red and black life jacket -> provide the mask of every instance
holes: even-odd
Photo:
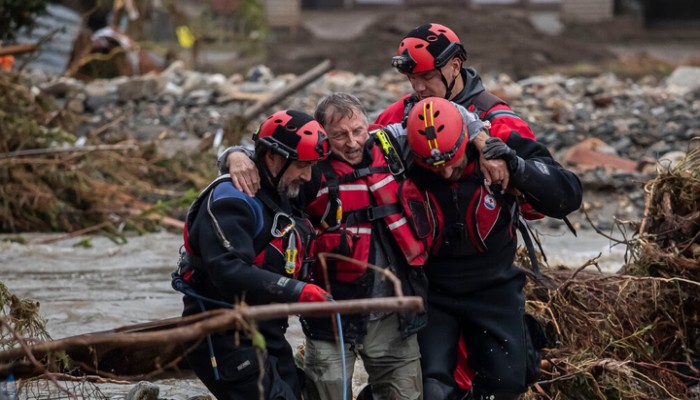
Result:
[[[434,234],[434,218],[428,211],[426,194],[422,192],[409,180],[397,179],[391,172],[379,146],[370,140],[368,147],[371,162],[367,167],[356,168],[343,161],[332,158],[323,161],[319,165],[323,172],[322,185],[316,197],[306,209],[311,221],[319,221],[321,228],[315,243],[314,253],[329,252],[342,254],[361,261],[369,262],[372,243],[375,233],[372,226],[373,221],[383,219],[409,265],[421,266],[425,263]],[[341,261],[337,267],[338,280],[351,281],[358,277],[352,272],[347,276],[342,275]],[[358,268],[347,265],[347,270],[354,271]]]
[[[481,120],[491,122],[490,135],[499,138],[506,142],[511,131],[517,131],[521,136],[535,140],[535,136],[527,124],[509,107],[507,103],[487,90],[483,90],[477,96],[470,96],[468,92],[461,93],[451,100],[465,107],[469,111],[477,114]],[[380,115],[375,123],[381,125],[386,125],[393,123],[404,122],[412,107],[420,100],[416,94],[406,95],[400,100],[394,103]],[[544,215],[534,210],[530,204],[523,200],[520,205],[520,213],[527,220],[543,219]]]
[[[431,254],[453,257],[463,257],[501,248],[504,243],[515,240],[515,223],[517,216],[517,204],[514,197],[506,194],[493,194],[485,184],[479,174],[475,173],[477,163],[470,163],[464,173],[465,179],[457,182],[450,182],[438,179],[433,179],[427,183],[429,190],[430,205],[436,215],[437,225],[437,236]]]

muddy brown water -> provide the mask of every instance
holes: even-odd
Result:
[[[86,238],[91,247],[77,246],[84,238],[76,238],[45,244],[36,243],[61,235],[31,234],[22,235],[28,244],[20,244],[1,240],[9,236],[0,236],[0,279],[15,295],[40,301],[41,314],[46,320],[46,327],[52,338],[57,339],[80,334],[109,330],[122,326],[179,316],[181,311],[181,296],[171,288],[169,275],[174,269],[182,239],[180,235],[163,232],[131,237],[123,244],[118,244],[104,237],[97,236]],[[608,240],[590,231],[580,231],[578,239],[562,231],[544,233],[542,240],[551,264],[561,263],[575,267],[601,253],[601,265],[609,271],[615,271],[621,264],[623,249],[611,248]],[[208,393],[205,387],[193,376],[186,379],[170,379],[153,381],[160,387],[160,398],[178,400]],[[111,399],[124,398],[133,385],[99,384],[100,390]],[[303,342],[303,336],[296,318],[292,318],[288,338],[294,348]],[[355,393],[367,382],[364,372],[361,368],[353,379]]]

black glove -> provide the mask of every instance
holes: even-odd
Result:
[[[482,150],[482,153],[486,159],[490,160],[495,159],[501,159],[505,161],[510,174],[515,173],[518,169],[521,159],[517,156],[516,151],[512,149],[499,138],[492,137],[486,140],[485,145]]]

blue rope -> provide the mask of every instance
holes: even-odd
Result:
[[[211,335],[207,335],[206,340],[207,338],[208,349],[210,358],[210,362],[212,367],[215,381],[219,381],[220,377],[218,369],[218,364],[214,353],[213,344],[211,337]],[[205,311],[205,308],[202,299],[197,299],[198,302],[203,312]]]
[[[175,273],[173,273],[171,283],[173,288],[177,291],[197,299],[202,311],[205,311],[204,301],[230,308],[234,308],[231,304],[206,297],[200,295],[193,290]],[[340,349],[342,366],[343,388],[343,400],[347,400],[347,363],[345,354],[344,341],[341,318],[340,313],[336,313],[336,319],[339,333]],[[213,350],[213,346],[211,336],[208,334],[207,339],[211,362],[213,369],[214,377],[217,382],[220,378],[217,364]],[[332,303],[336,303],[331,298]]]
[[[200,301],[200,305],[203,307],[201,301],[205,301],[210,303],[228,308],[233,308],[234,306],[232,304],[222,301],[217,300],[203,296],[199,294],[190,287],[176,272],[171,274],[171,285],[173,288],[175,290],[192,297]]]
[[[342,369],[343,385],[343,400],[347,400],[347,384],[348,386],[347,377],[347,364],[345,355],[344,340],[342,328],[341,316],[340,313],[336,313],[336,318],[338,327],[339,335],[340,348]],[[334,303],[336,301],[330,300]]]
[[[187,285],[177,273],[172,273],[171,276],[172,279],[171,284],[175,290],[192,297],[196,299],[202,312],[206,311],[204,304],[205,301],[229,308],[233,308],[233,305],[225,302],[209,298],[198,294]],[[215,381],[220,381],[220,376],[218,366],[214,352],[212,339],[210,334],[206,336],[209,355]]]

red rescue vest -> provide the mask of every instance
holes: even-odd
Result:
[[[390,172],[379,146],[372,144],[370,151],[372,162],[368,167],[356,168],[340,160],[332,159],[324,161],[324,173],[322,186],[316,197],[307,208],[311,220],[320,220],[322,227],[317,237],[314,250],[315,254],[322,252],[340,253],[365,262],[369,260],[371,244],[373,238],[372,221],[383,219],[410,266],[421,266],[425,263],[434,233],[434,220],[428,210],[425,196],[411,181],[405,180],[398,182]],[[350,276],[346,277],[340,276],[338,280],[352,280]],[[336,212],[337,208],[342,208],[342,213]],[[339,264],[338,273],[342,272]]]

